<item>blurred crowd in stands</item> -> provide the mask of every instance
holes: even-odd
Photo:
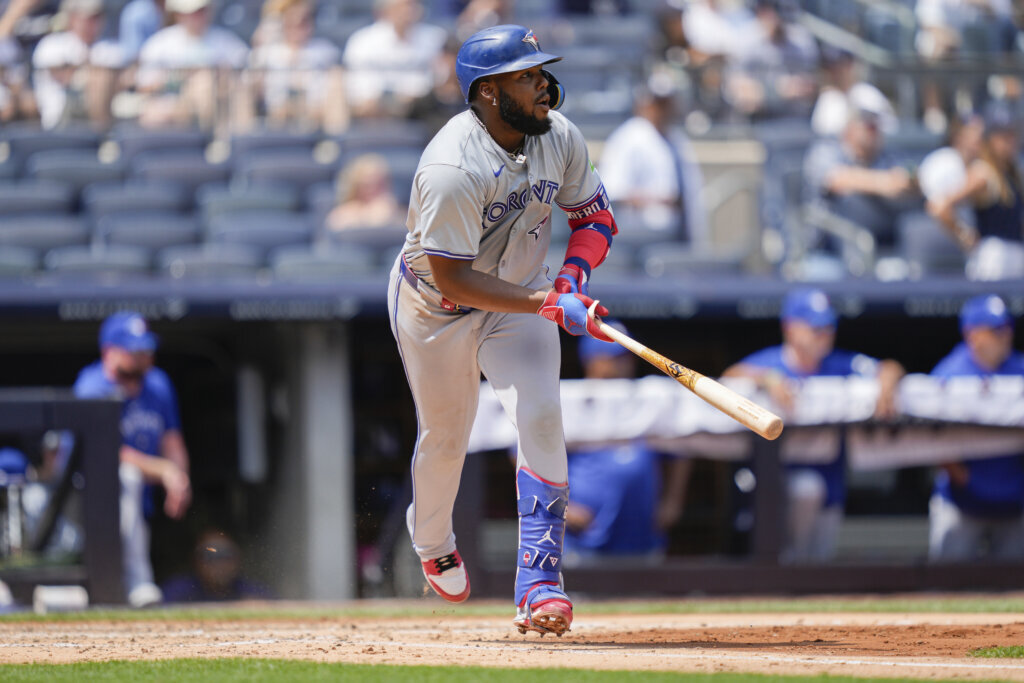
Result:
[[[566,57],[552,68],[569,93],[563,112],[584,130],[624,228],[608,268],[634,273],[768,272],[797,281],[867,276],[896,281],[957,272],[979,280],[1024,277],[1024,207],[1018,134],[1024,108],[1022,10],[1008,0],[895,0],[883,3],[810,0],[345,0],[0,0],[0,277],[19,278],[44,272],[118,276],[159,273],[173,277],[244,275],[269,268],[281,279],[336,277],[385,269],[402,238],[403,211],[420,151],[435,130],[465,106],[453,73],[459,41],[482,26],[511,22],[530,24],[547,50]],[[715,211],[750,185],[718,182],[712,193],[700,167],[725,163],[716,142],[756,139],[764,150],[755,229],[739,245],[716,233]],[[560,254],[567,234],[563,216],[554,216],[552,254]]]

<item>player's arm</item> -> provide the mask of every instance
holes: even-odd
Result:
[[[126,445],[122,445],[119,452],[120,462],[133,465],[141,471],[145,480],[150,483],[157,483],[165,489],[165,512],[171,517],[177,519],[183,515],[191,500],[191,489],[188,474],[174,462],[163,457],[149,455]]]
[[[879,394],[876,404],[875,417],[886,419],[894,417],[897,413],[896,402],[896,396],[900,380],[905,376],[906,371],[900,363],[894,360],[888,359],[880,361],[878,369],[877,378],[879,386]]]
[[[757,365],[741,361],[729,367],[722,373],[721,377],[726,378],[736,377],[752,379],[760,389],[768,393],[774,403],[787,412],[792,410],[795,402],[795,397],[792,387],[783,374],[774,368]]]

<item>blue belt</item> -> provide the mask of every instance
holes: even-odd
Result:
[[[400,257],[400,270],[403,277],[408,284],[418,291],[418,286],[419,278],[407,265],[404,253]],[[441,307],[450,312],[462,314],[469,313],[475,309],[457,304],[441,296],[440,303]]]

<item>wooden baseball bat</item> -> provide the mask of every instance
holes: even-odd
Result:
[[[603,333],[633,353],[656,367],[677,381],[703,400],[766,439],[771,440],[778,438],[784,428],[782,419],[761,406],[731,390],[716,381],[677,363],[654,351],[598,318],[595,312],[599,302],[595,301],[588,310],[588,315]]]

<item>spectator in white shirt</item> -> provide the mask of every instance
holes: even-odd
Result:
[[[923,159],[918,169],[918,180],[921,191],[925,199],[928,212],[947,228],[965,250],[973,247],[973,234],[975,226],[974,212],[970,202],[961,200],[955,206],[945,207],[946,200],[960,191],[967,183],[969,167],[980,157],[983,147],[985,124],[981,115],[973,114],[955,119],[949,130],[949,144],[931,152]]]
[[[621,222],[664,234],[666,240],[676,239],[689,242],[697,249],[709,247],[707,218],[701,198],[703,178],[689,139],[679,126],[678,93],[670,77],[653,76],[635,97],[634,116],[623,123],[608,138],[601,153],[599,172]]]
[[[98,40],[103,28],[105,13],[102,0],[64,0],[59,11],[66,23],[66,30],[49,34],[38,43],[33,54],[34,88],[43,128],[51,129],[75,121],[88,121],[101,126],[109,123],[114,70],[124,65],[120,49],[115,43]]]
[[[249,60],[266,112],[268,122],[275,124],[298,124],[302,127],[340,129],[348,122],[337,120],[339,114],[347,115],[347,107],[342,104],[340,50],[330,41],[312,36],[314,21],[314,9],[309,0],[268,0],[263,14],[265,20],[276,22],[280,27],[279,36],[253,49]],[[272,11],[267,9],[273,3]]]
[[[836,49],[823,50],[824,83],[812,113],[811,126],[814,133],[819,136],[838,136],[845,127],[851,103],[879,114],[881,131],[888,135],[898,132],[899,123],[891,103],[879,89],[863,79],[861,68],[850,51]]]
[[[157,32],[144,43],[139,58],[138,89],[149,95],[140,114],[140,123],[145,126],[198,123],[202,127],[212,126],[217,96],[229,82],[229,74],[218,74],[224,70],[239,70],[245,66],[248,58],[248,45],[228,30],[212,25],[211,0],[165,0],[165,11],[174,17],[174,24]]]
[[[698,53],[697,61],[702,62],[705,58],[721,57],[727,60],[737,57],[741,52],[741,38],[755,18],[742,0],[691,0],[685,5],[682,17],[682,25],[691,53]]]
[[[419,0],[375,0],[374,5],[378,19],[373,24],[357,31],[348,39],[342,60],[347,71],[346,79],[348,100],[354,116],[406,116],[411,102],[429,92],[433,84],[433,66],[446,40],[446,32],[442,28],[422,23],[423,7]]]

